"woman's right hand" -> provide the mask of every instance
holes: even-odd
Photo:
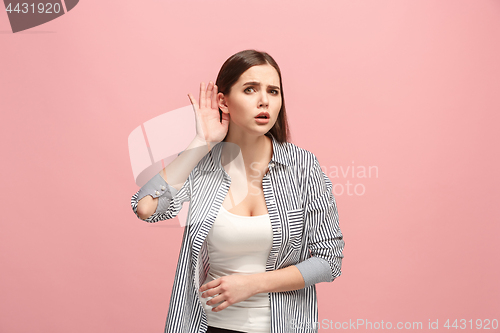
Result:
[[[221,124],[219,109],[217,102],[217,87],[211,80],[205,92],[205,83],[201,81],[200,88],[200,103],[198,104],[195,98],[190,93],[188,96],[195,111],[196,127],[196,136],[202,140],[208,142],[217,143],[223,140],[227,133],[230,116],[226,113],[222,113],[222,122]]]

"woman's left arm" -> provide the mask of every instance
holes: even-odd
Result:
[[[319,162],[314,155],[314,163],[309,178],[307,188],[307,194],[305,206],[305,224],[309,228],[303,232],[307,232],[308,248],[311,254],[310,258],[295,265],[302,274],[305,281],[305,287],[321,282],[331,282],[341,275],[341,264],[344,257],[343,252],[345,244],[342,233],[339,226],[339,220],[336,202],[335,198],[332,192],[332,184],[330,180],[320,167]]]
[[[206,301],[206,304],[212,306],[212,311],[217,312],[225,309],[230,305],[243,301],[259,293],[274,292],[278,292],[301,289],[304,287],[304,280],[300,272],[294,265],[272,271],[247,275],[234,274],[220,277],[201,286],[199,289],[202,298],[206,298],[214,296],[212,299]]]
[[[292,265],[287,267],[268,272],[258,273],[251,275],[252,279],[251,282],[254,295],[255,294],[260,293],[277,292],[281,292],[302,289],[305,285],[305,281],[300,271],[295,265]]]
[[[308,249],[311,253],[311,257],[297,264],[272,271],[248,275],[233,275],[225,276],[207,283],[200,288],[200,292],[205,292],[204,297],[220,294],[206,304],[214,305],[220,301],[227,300],[212,310],[219,311],[230,305],[246,299],[258,293],[275,292],[281,292],[301,289],[320,282],[331,282],[341,274],[341,263],[343,258],[344,240],[340,229],[336,202],[332,192],[332,183],[322,170],[316,157],[314,155],[314,162],[308,181],[304,217],[307,228]],[[228,297],[231,293],[231,299],[227,302]]]
[[[265,292],[280,292],[301,289],[320,282],[331,282],[341,274],[341,262],[343,258],[344,240],[340,229],[336,202],[332,190],[332,184],[330,180],[320,167],[318,159],[314,156],[314,163],[308,181],[305,209],[305,225],[309,225],[309,229],[303,231],[308,233],[308,248],[311,252],[311,257],[295,265],[273,271],[253,275],[254,279],[253,286],[258,293]]]

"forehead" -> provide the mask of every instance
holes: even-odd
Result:
[[[279,77],[278,73],[274,67],[268,64],[264,65],[259,65],[251,67],[242,74],[236,84],[243,84],[250,81],[255,81],[260,82],[265,85],[275,85],[279,87],[280,85]]]

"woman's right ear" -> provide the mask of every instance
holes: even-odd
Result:
[[[225,98],[224,94],[219,92],[217,95],[217,101],[219,109],[224,113],[230,114],[229,113],[228,107],[227,107]]]

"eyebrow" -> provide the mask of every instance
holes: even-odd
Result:
[[[251,82],[247,82],[242,86],[253,85],[260,86],[261,84],[259,82],[253,81],[249,81]],[[280,90],[280,88],[276,86],[272,85],[267,86],[273,89]]]

